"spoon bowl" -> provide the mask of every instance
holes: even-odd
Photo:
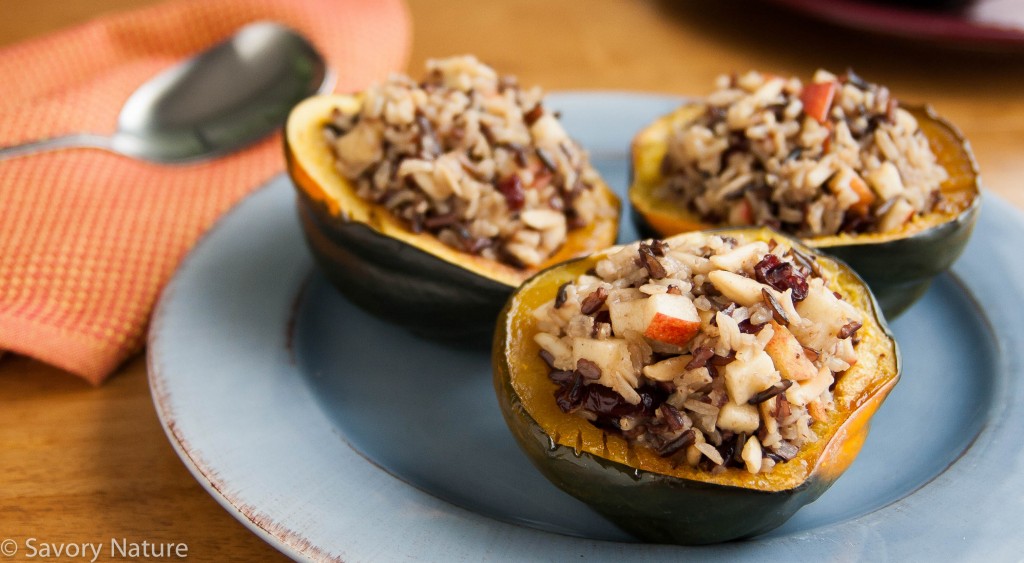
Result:
[[[231,152],[259,140],[282,126],[291,108],[304,98],[331,89],[333,78],[322,57],[308,41],[293,30],[274,22],[256,22],[243,27],[229,39],[153,77],[131,95],[120,112],[117,131],[111,136],[80,133],[0,149],[0,160],[41,151],[72,147],[86,147],[106,149],[131,157],[161,163],[174,163],[200,160]]]

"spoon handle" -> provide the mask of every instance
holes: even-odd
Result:
[[[99,135],[84,133],[78,133],[5,147],[0,147],[0,161],[13,158],[35,154],[41,152],[71,148],[92,148],[114,150],[112,138]]]

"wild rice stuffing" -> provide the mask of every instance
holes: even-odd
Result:
[[[616,212],[601,205],[592,188],[600,181],[585,152],[566,134],[556,115],[543,107],[541,89],[522,90],[513,76],[502,76],[470,55],[427,62],[427,75],[420,84],[408,77],[396,75],[366,91],[361,110],[354,115],[337,111],[323,131],[337,158],[337,170],[356,185],[359,196],[382,205],[407,222],[412,230],[432,233],[449,246],[518,267],[531,267],[542,263],[564,244],[568,231],[591,223],[597,217]]]
[[[698,120],[672,133],[663,167],[667,179],[660,192],[662,197],[676,198],[707,222],[737,225],[764,224],[801,236],[891,231],[940,204],[939,186],[948,173],[940,166],[915,118],[898,104],[885,87],[868,83],[849,70],[840,77],[819,69],[810,83],[752,71],[740,76],[720,76],[715,91],[706,99],[708,111]]]
[[[815,421],[825,421],[835,406],[830,389],[835,379],[857,361],[857,334],[862,318],[858,311],[827,286],[813,257],[775,241],[740,244],[733,238],[698,233],[673,239],[673,246],[658,240],[627,245],[599,262],[592,271],[562,286],[552,300],[535,312],[540,330],[535,338],[550,369],[550,379],[559,385],[554,398],[562,411],[578,414],[600,428],[623,435],[630,442],[652,448],[662,456],[714,472],[737,466],[751,473],[769,472],[775,465],[792,459],[803,445],[816,440]]]

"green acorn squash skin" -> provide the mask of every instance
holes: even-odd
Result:
[[[948,270],[963,252],[971,236],[980,208],[980,197],[969,208],[947,222],[906,238],[880,242],[867,241],[819,248],[851,265],[869,284],[887,318],[892,319],[901,314],[925,294],[934,276]]]
[[[415,333],[443,340],[486,342],[490,335],[489,327],[512,290],[509,286],[440,259],[413,246],[380,234],[364,223],[342,221],[324,210],[321,204],[301,195],[296,199],[300,220],[307,243],[320,270],[342,293],[360,307],[389,322],[404,326]]]
[[[903,107],[916,117],[940,163],[946,168],[950,178],[939,188],[950,201],[948,209],[925,214],[924,219],[894,233],[869,233],[808,238],[803,243],[839,258],[855,269],[870,286],[887,318],[891,320],[901,314],[925,293],[933,277],[949,269],[963,251],[972,233],[981,205],[980,176],[975,158],[969,144],[955,126],[935,113],[931,107]],[[699,114],[697,105],[688,105],[660,119],[638,134],[633,141],[630,198],[633,217],[641,233],[650,237],[666,236],[691,230],[722,227],[702,222],[690,211],[675,208],[673,204],[654,197],[652,191],[660,176],[649,161],[651,152],[663,151],[667,130]]]
[[[716,543],[753,536],[770,531],[785,522],[801,507],[819,497],[832,483],[815,479],[791,490],[769,493],[685,480],[637,469],[562,445],[551,446],[550,438],[525,411],[510,384],[498,389],[499,400],[515,439],[534,465],[557,487],[579,499],[626,531],[649,542],[694,545]],[[691,512],[678,510],[681,506],[698,508]]]
[[[360,96],[328,95],[306,99],[292,110],[286,126],[285,154],[288,173],[296,189],[298,213],[305,238],[318,266],[335,286],[353,302],[373,314],[419,334],[444,341],[488,343],[495,318],[507,298],[520,283],[544,267],[609,246],[617,238],[619,198],[602,182],[592,188],[615,215],[604,216],[588,226],[568,232],[566,244],[544,264],[535,268],[517,268],[446,246],[430,233],[413,231],[384,207],[360,198],[352,184],[335,170],[334,155],[323,139],[323,128],[335,108],[356,112],[362,102]]]
[[[537,329],[530,320],[529,308],[551,298],[560,285],[594,266],[598,258],[590,257],[553,267],[533,277],[517,290],[500,313],[493,344],[494,385],[503,416],[519,446],[533,463],[553,484],[584,502],[623,529],[646,541],[692,545],[715,543],[754,536],[780,526],[800,508],[822,495],[854,460],[866,437],[871,417],[899,379],[901,364],[898,348],[870,291],[856,273],[839,261],[830,259],[779,233],[763,228],[740,228],[714,231],[739,237],[783,240],[817,257],[820,264],[843,279],[839,289],[865,314],[864,341],[877,356],[861,358],[862,367],[852,367],[837,383],[837,402],[844,404],[829,419],[824,428],[816,426],[820,442],[806,447],[794,460],[776,467],[777,474],[752,475],[741,469],[731,468],[718,476],[695,470],[680,470],[673,476],[674,466],[639,446],[625,446],[623,438],[603,432],[576,415],[563,413],[554,406],[555,384],[547,380],[546,365],[537,357],[539,349],[532,339]]]

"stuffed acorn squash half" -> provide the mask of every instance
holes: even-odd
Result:
[[[767,225],[803,239],[805,243],[845,260],[868,282],[889,318],[901,313],[925,292],[932,277],[948,269],[965,248],[980,208],[979,175],[972,151],[958,130],[928,108],[902,107],[884,87],[868,83],[849,71],[839,77],[820,70],[811,83],[753,72],[719,78],[718,89],[701,102],[689,103],[638,132],[632,144],[633,181],[628,195],[639,223],[654,237],[726,225]]]
[[[900,377],[898,349],[866,284],[848,267],[772,230],[748,228],[686,234],[614,248],[542,271],[513,294],[500,316],[493,349],[494,385],[506,422],[527,456],[552,482],[636,536],[649,541],[688,544],[720,542],[767,532],[783,523],[802,506],[816,499],[850,466],[865,440],[870,419]]]
[[[286,124],[286,166],[297,191],[301,223],[314,257],[331,281],[354,302],[381,317],[429,335],[450,338],[490,332],[495,316],[512,290],[531,275],[547,266],[612,245],[618,231],[619,201],[589,164],[586,153],[567,135],[554,113],[545,109],[539,89],[522,90],[511,76],[502,76],[470,56],[428,62],[427,76],[420,82],[398,75],[357,95],[331,95],[309,98],[294,108]]]

